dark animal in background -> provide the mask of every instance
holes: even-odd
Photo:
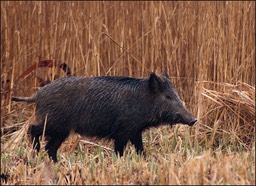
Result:
[[[162,77],[157,76],[155,73],[151,73],[149,77],[140,79],[120,76],[79,77],[66,77],[55,80],[41,88],[30,98],[13,97],[12,100],[16,101],[35,102],[36,106],[36,123],[31,126],[31,135],[34,142],[34,147],[38,152],[40,148],[39,138],[43,132],[45,119],[47,118],[46,125],[45,134],[48,140],[45,148],[50,156],[56,163],[57,159],[57,151],[60,146],[69,135],[71,131],[84,135],[114,140],[114,149],[116,153],[122,156],[125,147],[129,140],[135,145],[137,153],[143,153],[142,132],[146,129],[164,124],[173,125],[177,123],[182,123],[191,126],[197,121],[189,111],[183,105],[166,72],[165,71]]]

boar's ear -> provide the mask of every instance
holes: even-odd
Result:
[[[169,76],[167,70],[168,69],[165,69],[162,75],[164,77],[168,78],[169,80]]]
[[[160,77],[158,77],[155,73],[151,72],[153,73],[150,73],[149,79],[148,81],[150,90],[154,92],[162,91],[164,87],[163,82]]]

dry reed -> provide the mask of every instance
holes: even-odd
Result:
[[[207,99],[211,100],[210,102],[205,100],[205,115],[200,119],[206,123],[208,123],[207,129],[204,130],[204,136],[207,136],[207,132],[214,131],[210,133],[210,145],[213,145],[213,143],[222,143],[221,139],[223,139],[223,134],[226,134],[227,141],[233,142],[237,142],[241,146],[251,149],[252,145],[254,145],[255,139],[255,88],[245,83],[237,82],[237,84],[235,85],[227,83],[217,83],[219,87],[218,91],[214,90],[210,90],[206,88],[203,89],[204,92],[201,94]],[[205,82],[203,83],[213,84],[215,82]]]

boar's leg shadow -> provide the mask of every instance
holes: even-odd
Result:
[[[68,137],[69,133],[70,132],[62,129],[61,133],[56,133],[51,132],[49,128],[46,127],[45,134],[45,135],[48,139],[50,136],[50,138],[45,147],[45,150],[48,151],[49,158],[50,156],[54,162],[57,162],[57,151],[60,146],[65,140]],[[32,125],[31,127],[31,131],[32,141],[34,141],[33,148],[37,150],[39,153],[40,148],[40,144],[39,137],[42,136],[44,127],[43,123],[39,125]]]
[[[139,134],[134,135],[130,140],[133,145],[135,146],[137,154],[143,154],[144,156],[146,155],[143,148],[142,135],[142,133],[137,133]]]

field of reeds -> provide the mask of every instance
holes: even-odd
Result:
[[[43,2],[1,1],[1,176],[1,184],[144,184],[212,184],[255,184],[255,1],[237,2],[174,2],[143,1],[135,2]],[[137,155],[133,146],[129,143],[122,158],[117,158],[113,151],[113,143],[109,141],[91,139],[73,134],[64,142],[58,151],[59,162],[55,164],[49,160],[44,148],[37,154],[32,148],[27,132],[29,125],[33,123],[35,108],[33,104],[16,103],[11,101],[11,96],[31,96],[44,81],[55,79],[67,75],[58,67],[63,63],[67,64],[73,76],[119,75],[134,77],[147,77],[151,71],[161,74],[166,68],[185,106],[200,120],[194,127],[179,125],[172,127],[165,126],[151,129],[143,133],[143,141],[147,155],[145,159]],[[38,65],[45,60],[52,61],[51,65]],[[42,139],[43,146],[46,142]]]

